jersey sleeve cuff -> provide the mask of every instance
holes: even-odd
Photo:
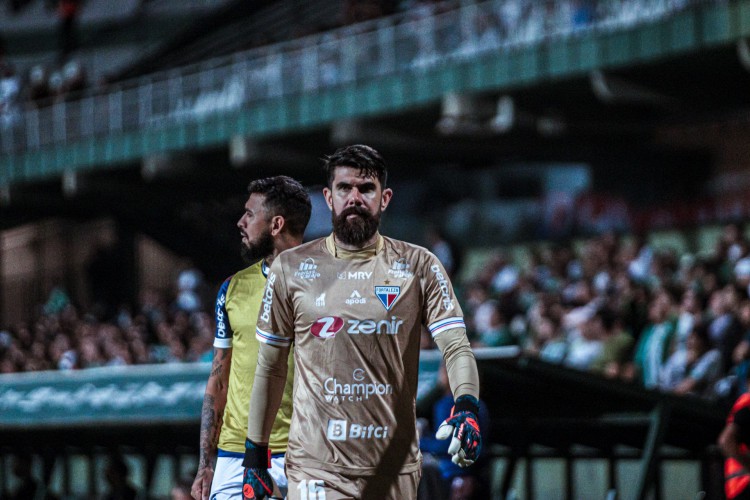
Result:
[[[230,338],[214,338],[213,347],[218,348],[225,349],[232,348],[232,339]]]
[[[448,330],[461,328],[465,330],[465,323],[463,317],[452,317],[437,321],[431,324],[428,328],[431,334],[432,338],[434,338],[439,334],[443,332]]]
[[[269,332],[260,329],[256,327],[256,336],[257,340],[263,343],[279,347],[287,347],[291,345],[293,339],[275,335]]]

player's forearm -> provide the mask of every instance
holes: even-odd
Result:
[[[458,328],[440,333],[433,339],[442,353],[445,361],[448,378],[454,399],[467,394],[479,399],[479,377],[475,358],[464,329]]]
[[[199,466],[204,467],[214,463],[216,454],[219,436],[223,421],[223,414],[226,405],[228,378],[231,361],[231,351],[227,349],[214,349],[214,359],[206,387],[201,414]]]
[[[255,443],[267,445],[275,417],[281,404],[287,376],[287,368],[289,348],[272,346],[267,344],[261,344],[259,349],[258,360],[250,401],[248,416],[248,438]]]

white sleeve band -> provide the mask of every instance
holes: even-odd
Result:
[[[430,332],[433,339],[439,334],[445,331],[452,329],[465,329],[465,323],[463,317],[451,317],[441,320],[437,321],[428,326]]]
[[[263,343],[279,347],[286,347],[290,346],[292,342],[292,338],[282,337],[274,334],[260,329],[256,327],[256,336],[257,340]]]
[[[232,348],[232,339],[230,338],[214,338],[213,347],[217,348],[224,349]]]

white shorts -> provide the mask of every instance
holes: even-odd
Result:
[[[242,464],[243,459],[238,457],[218,457],[215,468],[209,500],[243,500],[242,488],[244,468]],[[282,456],[271,459],[271,469],[268,469],[273,480],[280,492],[282,497],[286,498],[288,486],[287,480],[284,469],[285,465],[285,457]]]

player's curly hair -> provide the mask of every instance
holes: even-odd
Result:
[[[378,151],[369,146],[360,144],[341,147],[332,154],[322,157],[323,167],[327,177],[327,186],[331,189],[336,167],[347,167],[358,168],[363,175],[367,176],[376,177],[379,181],[383,190],[386,186],[387,178],[387,170],[384,159]]]
[[[258,193],[265,196],[264,206],[268,211],[270,217],[281,215],[285,220],[285,224],[291,234],[295,236],[302,236],[310,219],[312,207],[309,194],[299,182],[287,176],[280,175],[251,181],[248,186],[248,194]]]

